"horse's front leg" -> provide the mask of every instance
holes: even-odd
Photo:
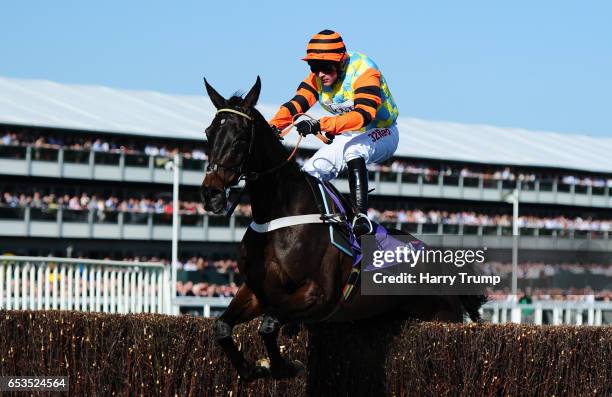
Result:
[[[222,348],[241,377],[245,380],[250,380],[269,375],[266,368],[254,366],[246,361],[243,354],[238,349],[232,337],[232,332],[235,325],[252,320],[262,313],[260,305],[257,299],[251,290],[244,283],[238,291],[223,314],[214,322],[214,332],[215,338]]]
[[[283,324],[281,319],[290,321],[294,321],[314,307],[318,303],[320,304],[322,300],[322,293],[314,281],[309,280],[301,287],[292,293],[288,294],[279,291],[278,295],[273,298],[275,311],[264,314],[259,330],[259,332],[263,340],[270,362],[270,369],[273,377],[277,379],[287,378],[295,376],[304,371],[304,365],[300,362],[296,360],[290,361],[282,357],[277,339],[280,329]]]
[[[270,368],[272,377],[276,379],[281,379],[293,377],[303,372],[304,370],[304,365],[298,360],[289,361],[282,357],[277,340],[281,325],[280,320],[272,315],[268,314],[265,314],[260,325],[259,332],[263,340],[270,362]]]

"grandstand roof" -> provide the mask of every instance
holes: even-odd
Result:
[[[209,124],[214,113],[214,108],[206,96],[171,95],[157,92],[116,89],[102,86],[62,84],[49,81],[18,79],[0,77],[0,123],[91,131],[96,131],[170,138],[203,139],[203,128]],[[499,164],[555,167],[605,172],[612,172],[612,139],[587,136],[482,125],[429,121],[414,118],[400,117],[398,124],[400,132],[400,145],[396,153],[400,156]],[[258,109],[267,117],[271,117],[277,106],[259,105]],[[322,144],[317,140],[309,139],[302,143],[303,147],[316,148]],[[294,136],[285,141],[290,144],[296,142]]]

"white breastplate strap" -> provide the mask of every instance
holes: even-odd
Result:
[[[282,228],[287,227],[303,224],[318,223],[325,223],[322,219],[320,214],[310,214],[306,215],[291,216],[275,219],[266,223],[260,224],[253,222],[250,225],[251,229],[259,233],[263,233]]]

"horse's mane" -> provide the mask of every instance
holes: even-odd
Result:
[[[243,95],[244,94],[239,91],[235,91],[232,95],[227,101],[227,105],[230,106],[240,106],[244,100]]]
[[[249,109],[254,117],[258,129],[264,131],[269,134],[275,138],[277,138],[272,129],[263,115],[254,107]],[[240,91],[236,91],[227,101],[227,107],[242,107],[244,100],[243,95]],[[274,139],[273,141],[277,142],[279,146],[286,150],[287,150],[279,139]]]
[[[272,132],[272,130],[269,125],[267,121],[261,113],[254,107],[248,110],[251,110],[254,116],[259,128],[263,128],[267,131]],[[232,107],[241,107],[243,103],[244,99],[242,96],[243,95],[240,91],[236,91],[227,101],[227,106]]]

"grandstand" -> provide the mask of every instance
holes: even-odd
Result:
[[[215,112],[207,97],[171,95],[146,91],[130,91],[97,86],[66,85],[47,81],[0,78],[0,254],[122,259],[167,260],[171,257],[172,175],[167,163],[177,153],[181,155],[179,256],[184,266],[179,293],[189,295],[184,286],[191,282],[208,284],[197,289],[207,296],[230,296],[232,288],[215,290],[214,285],[234,284],[235,266],[225,263],[235,258],[235,247],[251,220],[247,199],[230,219],[205,213],[199,201],[199,190],[206,164],[204,130]],[[603,267],[603,279],[597,280],[598,299],[610,299],[611,283],[609,270],[612,258],[612,139],[510,128],[429,121],[399,117],[400,144],[394,160],[369,170],[373,189],[370,216],[385,224],[418,234],[443,236],[448,247],[488,247],[491,261],[509,263],[512,244],[511,207],[503,197],[515,189],[519,192],[521,223],[519,247],[521,263],[586,265]],[[300,146],[300,161],[310,156],[320,143],[308,138]],[[584,283],[552,285],[561,296],[572,288],[585,289],[594,286]],[[257,107],[269,118],[277,108],[263,104]],[[348,182],[342,175],[336,183],[342,192],[348,192]],[[285,141],[288,146],[296,143],[295,135]],[[193,274],[206,270],[206,278]],[[186,266],[201,261],[209,265]]]

